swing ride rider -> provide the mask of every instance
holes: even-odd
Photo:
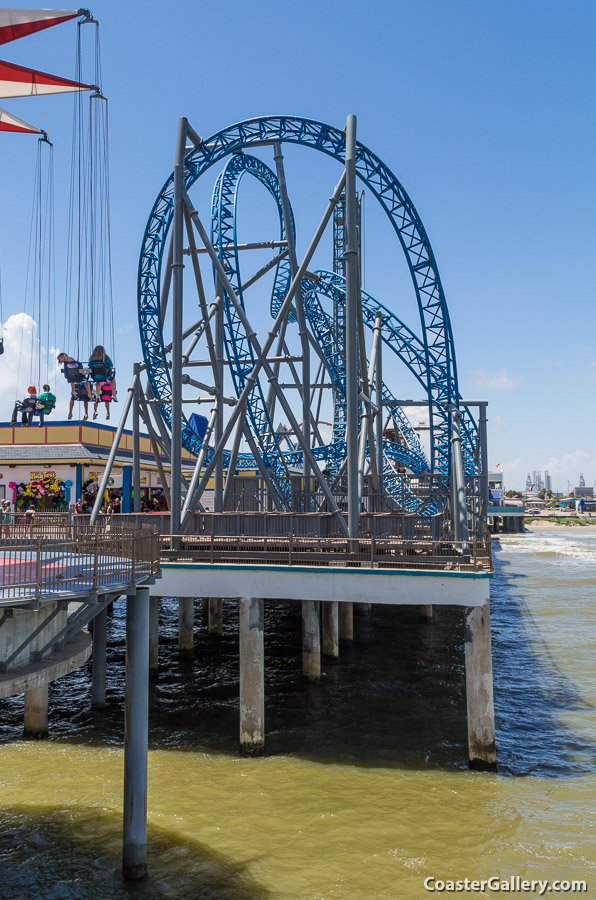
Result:
[[[83,402],[84,406],[84,412],[83,421],[87,421],[88,417],[88,405],[91,398],[90,387],[89,382],[83,381],[76,383],[72,383],[72,393],[70,401],[68,418],[69,420],[73,418],[73,411],[74,405],[76,400]]]
[[[117,393],[115,377],[115,366],[102,345],[97,345],[92,352],[89,359],[89,379],[96,385],[105,382],[109,382],[111,387],[111,399],[117,403]]]
[[[29,418],[28,423],[30,427],[33,423],[32,420],[34,415],[38,415],[40,419],[39,427],[43,427],[45,415],[49,415],[54,409],[56,404],[56,396],[52,393],[48,384],[43,384],[43,392],[40,394],[34,409],[29,412]]]
[[[22,413],[22,425],[26,426],[30,424],[30,415],[33,411],[38,400],[37,391],[35,385],[29,385],[27,389],[28,392],[26,397],[21,401],[17,401],[16,400],[11,419],[11,425],[16,425],[17,414],[20,410]]]
[[[99,389],[96,388],[94,407],[93,420],[97,419],[98,415],[98,407],[100,402],[105,404],[106,410],[106,419],[110,420],[110,403],[112,399],[112,390],[111,383],[107,381],[101,383]]]
[[[92,400],[91,385],[85,381],[85,371],[83,365],[79,362],[62,351],[57,358],[58,363],[62,366],[62,371],[66,379],[71,384],[71,413],[72,413],[73,398],[83,400],[83,396],[76,398],[75,387],[82,384],[86,386],[87,401]],[[68,417],[72,419],[72,414]]]

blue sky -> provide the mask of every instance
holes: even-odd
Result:
[[[110,101],[113,267],[117,333],[114,351],[122,387],[140,350],[136,321],[136,273],[143,228],[158,190],[171,170],[177,119],[183,113],[204,137],[242,118],[284,112],[317,119],[342,127],[349,112],[358,114],[358,136],[392,168],[418,208],[436,254],[453,324],[461,391],[467,398],[489,400],[491,464],[502,462],[507,486],[522,487],[528,470],[548,468],[560,490],[583,472],[589,485],[596,479],[594,396],[596,389],[595,285],[594,52],[596,8],[592,2],[445,2],[406,3],[304,2],[298,5],[267,2],[213,4],[134,2],[94,2],[91,7],[101,24],[104,90]],[[35,137],[3,135],[0,140],[2,215],[0,234],[4,319],[24,310]],[[58,331],[61,335],[73,98],[66,96],[2,101],[7,110],[46,129],[55,145]],[[365,227],[366,286],[416,329],[417,317],[401,260],[370,200]],[[290,196],[303,221],[298,234],[299,251],[304,247],[340,171],[330,164],[317,166],[299,153],[287,155]],[[3,47],[1,58],[73,77],[76,25],[71,22]],[[7,418],[16,391],[14,359],[0,358],[7,370],[0,415]],[[252,221],[252,239],[266,239],[268,213],[256,209]]]

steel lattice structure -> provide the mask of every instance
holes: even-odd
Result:
[[[194,146],[184,155],[179,194],[184,199],[187,230],[200,221],[188,198],[188,191],[213,165],[225,164],[216,181],[212,202],[210,238],[200,224],[197,229],[214,265],[216,298],[222,298],[214,318],[221,320],[220,346],[225,354],[235,395],[245,403],[245,434],[252,452],[239,453],[220,443],[217,453],[221,468],[258,469],[264,474],[280,508],[290,508],[292,473],[322,462],[328,475],[337,476],[348,456],[345,321],[348,286],[343,276],[327,270],[305,271],[281,326],[278,346],[283,350],[286,324],[297,321],[303,340],[305,327],[316,358],[331,382],[333,393],[333,429],[331,442],[312,442],[310,419],[301,424],[298,447],[284,449],[274,429],[275,398],[269,385],[276,380],[247,320],[240,266],[237,221],[239,183],[249,174],[267,191],[277,206],[280,230],[271,245],[288,248],[274,258],[275,274],[270,304],[272,319],[279,318],[296,273],[294,217],[284,188],[283,163],[276,173],[248,150],[273,144],[277,166],[284,142],[315,150],[344,163],[347,142],[344,132],[324,123],[293,117],[261,117],[235,124],[202,141],[190,128]],[[420,385],[429,408],[430,452],[428,460],[414,429],[388,383],[376,382],[372,371],[369,389],[374,390],[393,421],[399,441],[382,440],[382,452],[372,446],[372,430],[361,442],[368,461],[374,466],[376,456],[385,473],[395,475],[396,462],[414,473],[437,472],[448,482],[451,472],[452,411],[460,406],[451,323],[434,254],[420,217],[402,185],[388,167],[363,144],[355,143],[355,172],[367,191],[376,198],[397,236],[407,262],[419,312],[420,330],[408,327],[388,307],[359,288],[362,328],[380,328],[380,344],[406,366]],[[176,177],[174,172],[166,181],[153,206],[143,238],[138,275],[138,315],[144,361],[150,386],[165,427],[172,429],[174,392],[164,325],[171,266],[176,267],[176,250],[168,249],[168,235],[175,217]],[[216,463],[209,438],[219,433],[211,428],[203,441],[181,416],[181,443],[212,471]],[[478,467],[477,429],[469,409],[461,408],[461,433],[465,472],[472,474]],[[201,335],[211,333],[204,301],[201,320],[197,324],[195,345]],[[215,374],[220,413],[219,438],[223,429],[222,387]],[[192,237],[189,252],[193,259],[199,292],[203,291],[195,252]],[[416,498],[406,491],[408,509],[416,510]],[[265,367],[265,379],[253,375],[256,368]],[[325,311],[322,300],[332,304],[333,315]],[[334,228],[334,250],[337,254],[338,230]],[[365,401],[358,400],[360,415]],[[301,309],[306,325],[300,325]]]

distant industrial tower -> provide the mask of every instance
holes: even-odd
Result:
[[[533,483],[531,478],[530,473],[528,473],[526,481],[526,492],[531,492],[532,490]]]
[[[544,486],[547,491],[552,491],[552,479],[547,469],[544,472]]]
[[[584,473],[580,473],[579,481],[579,485],[575,488],[573,493],[576,498],[587,499],[593,499],[594,495],[594,489],[591,487],[586,487],[585,480],[583,474]]]

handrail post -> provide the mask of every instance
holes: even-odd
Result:
[[[40,596],[41,583],[42,579],[41,549],[42,539],[38,537],[36,544],[36,588],[35,599],[38,600]]]
[[[96,592],[98,584],[98,567],[99,545],[99,535],[96,531],[95,538],[94,567],[93,574],[93,591]]]

